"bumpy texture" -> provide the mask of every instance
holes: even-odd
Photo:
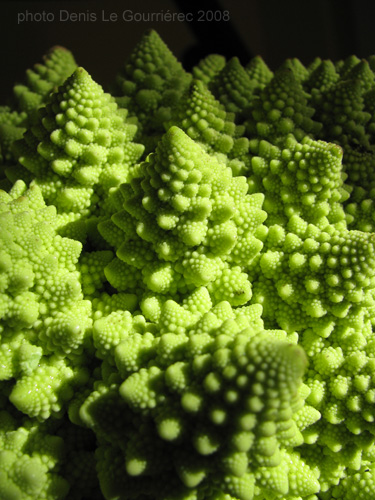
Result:
[[[3,404],[0,413],[0,498],[8,500],[62,500],[66,498],[77,500],[84,498],[99,500],[103,499],[99,486],[95,466],[94,452],[95,448],[95,436],[90,430],[75,426],[66,418],[61,418],[40,423],[17,415],[11,407]]]
[[[251,286],[242,270],[243,265],[251,262],[261,249],[262,243],[253,235],[266,216],[261,207],[263,199],[261,195],[248,196],[245,177],[232,177],[231,169],[207,154],[179,128],[173,126],[163,137],[156,150],[140,167],[140,177],[134,179],[130,185],[123,185],[120,190],[124,198],[123,210],[115,214],[112,219],[99,225],[99,232],[110,242],[116,241],[115,231],[122,230],[118,238],[122,245],[117,250],[117,257],[106,269],[107,280],[119,291],[139,291],[142,282],[145,293],[149,292],[163,300],[171,296],[184,298],[186,293],[200,286],[207,286],[215,303],[225,298],[233,305],[245,304],[251,298]],[[142,300],[146,300],[148,295],[143,295]]]
[[[244,127],[234,124],[234,114],[226,112],[223,106],[213,96],[206,86],[200,80],[193,80],[188,92],[182,96],[179,104],[174,111],[172,120],[165,122],[166,129],[173,125],[177,126],[186,132],[189,137],[203,146],[207,152],[217,155],[218,159],[228,164],[234,175],[243,175],[249,170],[249,140],[244,135]]]
[[[130,114],[136,116],[139,129],[136,139],[145,144],[147,153],[153,151],[158,140],[164,131],[163,122],[171,117],[171,110],[179,101],[182,94],[189,84],[192,76],[185,71],[180,63],[155,31],[150,29],[141,39],[131,53],[117,77],[114,92],[118,97],[117,101],[120,106],[128,109]]]
[[[283,147],[278,147],[271,141],[254,139],[250,141],[251,161],[251,169],[247,179],[251,193],[263,192],[265,196],[264,207],[268,215],[266,223],[269,227],[275,224],[280,224],[285,230],[292,216],[298,216],[306,222],[323,228],[329,224],[345,226],[345,215],[342,204],[349,196],[342,179],[342,150],[337,145],[311,139],[307,136],[299,143],[291,133],[283,137]]]
[[[31,417],[46,419],[52,414],[58,414],[72,395],[75,386],[87,383],[88,374],[80,356],[91,327],[91,302],[83,300],[79,275],[76,266],[81,250],[81,243],[56,235],[56,209],[52,206],[46,206],[38,187],[34,186],[28,190],[22,181],[18,181],[9,194],[1,190],[0,219],[0,250],[1,254],[0,285],[1,344],[0,349],[0,382],[2,391],[12,389],[9,396],[11,401],[18,409]]]
[[[285,137],[288,133],[292,133],[297,140],[301,140],[305,135],[311,134],[315,134],[321,129],[321,124],[313,119],[314,109],[309,106],[308,97],[301,84],[290,67],[281,67],[263,89],[260,90],[258,98],[252,100],[246,104],[247,112],[249,118],[245,123],[249,136],[259,137],[272,141],[274,145],[282,144]]]
[[[56,48],[44,65],[28,72],[27,86],[17,86],[18,105],[0,107],[0,142],[1,170],[0,213],[0,495],[3,500],[87,500],[342,500],[375,498],[375,345],[373,329],[375,322],[375,169],[375,55],[363,61],[354,56],[335,62],[315,58],[307,68],[296,59],[289,59],[273,72],[259,56],[243,66],[236,57],[227,62],[219,55],[209,55],[187,73],[157,34],[151,30],[139,41],[116,80],[116,98],[104,93],[83,68],[76,68],[70,53]]]
[[[258,85],[256,82],[252,81],[248,73],[237,58],[232,58],[216,76],[209,82],[209,87],[213,94],[224,106],[228,112],[235,112],[237,116],[237,120],[241,123],[246,115],[246,111],[254,97],[254,92]]]
[[[176,331],[174,322],[167,319],[167,309],[188,311],[188,300],[182,308],[175,302],[169,301],[163,305],[161,316],[162,329],[157,332],[146,331],[141,335],[128,324],[124,338],[114,349],[114,358],[120,377],[112,375],[97,384],[94,391],[85,401],[80,412],[81,419],[96,431],[102,442],[98,454],[101,486],[106,497],[167,499],[178,498],[216,499],[220,497],[250,500],[264,487],[275,495],[310,495],[319,490],[317,476],[291,447],[303,443],[303,430],[319,417],[319,413],[305,406],[301,378],[307,362],[303,352],[283,331],[264,331],[260,317],[261,307],[253,306],[232,310],[228,302],[220,303],[205,314],[198,313]],[[109,415],[114,411],[122,413],[122,423]],[[303,476],[296,478],[295,471],[304,468]],[[127,474],[120,473],[121,463]]]
[[[100,85],[94,82],[84,68],[78,68],[50,98],[46,106],[40,109],[37,123],[27,131],[23,139],[14,145],[19,163],[27,170],[23,173],[22,168],[12,168],[9,172],[9,178],[14,179],[20,175],[31,180],[39,186],[47,203],[57,206],[59,214],[65,214],[66,223],[84,219],[91,215],[105,215],[109,192],[129,179],[131,166],[138,160],[144,149],[142,145],[130,142],[136,131],[135,125],[125,123],[126,112],[119,111],[112,97],[104,92]],[[85,239],[81,234],[78,239]]]
[[[355,58],[348,58],[343,68],[339,71],[329,68],[330,76],[326,84],[319,87],[316,92],[312,94],[316,111],[316,116],[323,124],[321,136],[342,146],[344,154],[343,159],[343,168],[348,177],[346,182],[352,191],[351,196],[345,206],[348,216],[348,222],[353,229],[369,232],[373,232],[375,228],[374,222],[375,218],[373,206],[375,153],[374,148],[374,124],[373,120],[374,102],[374,74],[367,61],[360,61]],[[324,71],[328,72],[328,68]]]
[[[23,112],[21,113],[13,110],[8,106],[0,106],[0,144],[2,155],[0,159],[1,173],[1,180],[5,179],[5,168],[15,162],[15,159],[12,150],[12,146],[15,141],[21,139],[25,130],[25,122],[27,118],[27,113]]]
[[[210,54],[205,58],[200,61],[197,65],[192,68],[192,73],[195,79],[200,80],[207,85],[224,67],[226,63],[225,57],[217,54]]]
[[[60,46],[54,46],[43,58],[43,64],[35,64],[33,68],[26,71],[26,84],[19,84],[15,85],[13,90],[18,109],[26,112],[29,122],[35,118],[37,110],[45,101],[46,97],[60,85],[74,72],[77,67],[73,54],[65,48]]]
[[[251,160],[252,172],[249,177],[250,191],[265,192],[264,209],[269,213],[265,223],[268,227],[258,270],[254,264],[249,274],[253,285],[253,301],[263,305],[266,324],[284,328],[288,331],[297,330],[310,363],[306,382],[312,392],[306,400],[322,413],[322,419],[310,428],[307,442],[315,445],[302,447],[301,454],[311,466],[320,468],[321,498],[340,498],[353,481],[357,470],[363,470],[367,451],[372,449],[374,440],[371,394],[372,390],[372,327],[374,320],[374,240],[371,231],[372,204],[370,200],[362,201],[369,191],[372,155],[364,103],[360,97],[367,87],[349,78],[359,62],[348,59],[342,71],[342,80],[333,65],[318,63],[309,76],[289,66],[294,80],[312,92],[305,95],[305,102],[317,108],[311,124],[321,121],[323,126],[296,128],[297,122],[288,130],[257,125],[258,134],[265,132],[268,141],[252,140],[249,149],[256,154]],[[307,135],[317,138],[329,138],[343,148],[310,139]],[[366,486],[366,492],[371,491],[371,486]],[[347,170],[347,180],[342,170]],[[360,71],[367,67],[361,64]]]
[[[273,73],[264,61],[260,56],[255,56],[257,57],[252,58],[246,66],[245,69],[249,76],[252,82],[255,83],[255,91],[263,89],[269,82],[273,78]]]
[[[62,500],[67,496],[69,489],[69,484],[60,474],[60,464],[64,457],[64,446],[63,441],[60,437],[50,434],[46,424],[39,424],[29,421],[20,426],[16,420],[8,411],[0,410],[0,498],[5,499],[23,500],[48,499]]]
[[[64,47],[58,46],[54,46],[43,58],[43,64],[35,64],[33,68],[26,71],[26,84],[16,84],[13,89],[14,102],[11,107],[0,107],[0,144],[4,154],[3,162],[8,166],[15,163],[15,158],[12,148],[12,143],[21,138],[26,129],[36,122],[38,110],[46,101],[50,93],[55,90],[73,73],[77,66],[72,53]]]

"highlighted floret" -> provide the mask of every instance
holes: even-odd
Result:
[[[172,294],[181,296],[199,286],[208,286],[214,301],[219,303],[225,295],[232,304],[240,305],[245,303],[251,298],[251,287],[240,265],[251,262],[263,246],[254,233],[264,220],[266,214],[261,210],[262,196],[248,196],[246,182],[243,177],[233,178],[231,170],[206,153],[177,127],[172,127],[163,137],[155,153],[141,165],[142,177],[133,180],[131,184],[120,188],[124,199],[122,211],[114,215],[110,223],[105,222],[99,225],[99,230],[105,239],[112,223],[124,231],[121,245],[117,250],[117,257],[106,269],[107,280],[120,291],[132,291],[142,280],[145,289],[163,295]]]

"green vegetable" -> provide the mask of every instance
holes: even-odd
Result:
[[[0,106],[0,144],[5,153],[8,162],[14,162],[15,160],[11,145],[16,140],[21,138],[26,129],[30,127],[36,121],[38,108],[46,103],[49,94],[65,81],[66,78],[72,74],[77,67],[77,65],[71,52],[63,47],[59,46],[54,46],[43,58],[45,64],[35,64],[34,68],[26,71],[26,84],[15,84],[13,91],[13,101],[11,106]]]
[[[208,56],[187,73],[155,31],[147,32],[129,56],[112,87],[113,96],[95,82],[66,49],[55,47],[41,64],[26,73],[27,84],[14,86],[14,103],[0,108],[1,185],[0,196],[0,500],[101,500],[343,500],[375,498],[375,210],[375,55],[363,61],[353,56],[338,62],[315,59],[308,68],[296,59],[287,60],[273,73],[259,56],[243,67],[237,57],[227,61],[217,53]]]

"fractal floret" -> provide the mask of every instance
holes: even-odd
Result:
[[[60,85],[73,73],[77,66],[76,62],[72,53],[64,47],[58,46],[54,46],[44,57],[44,64],[36,64],[33,68],[26,71],[26,84],[16,84],[13,89],[13,101],[10,105],[4,106],[0,106],[0,145],[3,150],[6,163],[15,163],[15,158],[12,149],[12,143],[16,140],[21,138],[26,129],[35,123],[37,116],[38,109],[46,102],[50,93],[55,90]]]
[[[0,219],[1,282],[0,305],[1,314],[0,331],[1,338],[0,361],[1,392],[9,393],[9,398],[16,408],[31,417],[46,419],[52,414],[60,415],[66,402],[72,397],[75,387],[87,383],[89,372],[82,362],[83,348],[87,342],[91,326],[91,303],[83,298],[79,273],[76,267],[82,247],[80,242],[56,235],[56,208],[45,204],[39,188],[34,186],[27,190],[23,181],[19,180],[15,184],[9,194],[1,190]]]
[[[338,62],[315,58],[308,67],[293,57],[272,71],[259,55],[244,64],[238,59],[209,53],[188,72],[156,32],[151,30],[137,43],[108,90],[95,81],[66,48],[56,46],[13,88],[13,97],[0,108],[0,500],[353,500],[373,500],[375,489],[375,56],[361,60],[354,55]]]
[[[37,123],[24,134],[24,138],[13,145],[21,168],[10,168],[7,172],[9,179],[20,177],[32,180],[39,186],[47,202],[55,205],[60,214],[64,214],[68,222],[99,214],[98,206],[105,212],[106,199],[110,190],[128,179],[130,168],[144,151],[143,145],[131,142],[137,127],[125,122],[126,112],[120,112],[112,97],[104,92],[100,85],[94,82],[84,68],[78,68],[50,98],[46,106],[40,109]]]
[[[120,190],[123,198],[123,209],[99,225],[99,232],[110,242],[118,240],[121,244],[116,250],[117,256],[107,267],[105,271],[109,282],[119,291],[135,291],[143,285],[145,292],[141,300],[146,300],[150,292],[157,298],[182,296],[196,287],[207,286],[215,303],[226,298],[232,305],[242,305],[251,298],[251,285],[241,267],[249,264],[260,251],[263,243],[254,235],[267,215],[261,208],[263,196],[258,194],[247,195],[247,183],[245,177],[233,177],[231,169],[206,153],[178,128],[174,126],[161,139],[155,151],[139,168],[140,176],[133,179],[130,184],[121,186]]]
[[[117,75],[114,87],[114,91],[119,106],[129,110],[130,115],[135,118],[139,128],[136,138],[146,145],[146,151],[151,152],[155,147],[157,142],[164,130],[164,121],[170,118],[173,109],[181,99],[183,93],[191,81],[191,74],[185,71],[181,64],[160,37],[155,30],[150,30],[142,38],[126,60],[122,69]]]
[[[127,321],[125,338],[114,349],[115,368],[107,368],[106,373],[83,404],[80,411],[80,418],[97,433],[100,442],[98,467],[101,486],[108,498],[154,498],[158,499],[187,498],[215,499],[221,496],[246,500],[265,488],[278,498],[289,492],[295,496],[316,493],[319,487],[317,471],[310,468],[293,447],[303,443],[303,430],[320,417],[319,412],[303,402],[309,390],[300,382],[307,363],[303,350],[295,344],[297,338],[280,330],[264,330],[261,318],[261,307],[254,305],[233,309],[228,302],[221,302],[212,308],[208,302],[208,292],[204,288],[184,303],[185,307],[194,302],[199,305],[205,296],[206,307],[193,315],[173,301],[167,301],[162,309],[159,329],[153,330],[149,324],[141,334]],[[304,469],[303,476],[298,477],[295,471]],[[128,475],[121,473],[121,462]],[[179,309],[181,319],[176,330]],[[113,464],[108,474],[107,463]],[[99,329],[103,334],[103,319]]]

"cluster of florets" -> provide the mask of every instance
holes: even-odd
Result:
[[[375,340],[375,212],[372,205],[375,191],[375,61],[352,58],[335,63],[316,59],[308,68],[296,59],[287,60],[274,74],[258,56],[245,67],[238,60],[210,54],[188,73],[154,31],[147,33],[132,52],[113,86],[113,95],[104,91],[63,47],[56,47],[14,89],[14,105],[0,108],[0,344],[0,498],[6,500],[120,499],[125,500],[327,500],[375,497]]]

